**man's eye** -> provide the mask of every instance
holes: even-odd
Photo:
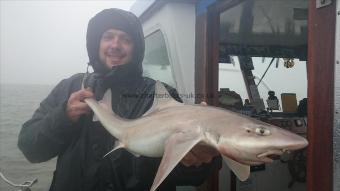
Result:
[[[102,39],[105,40],[110,40],[114,37],[111,35],[103,35]]]
[[[127,37],[123,37],[122,40],[123,44],[124,43],[130,44],[131,43],[131,39]]]

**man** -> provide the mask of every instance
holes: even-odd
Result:
[[[94,96],[99,101],[107,89],[111,89],[112,95],[112,108],[115,113],[125,118],[137,118],[141,116],[151,107],[153,100],[152,96],[142,96],[154,93],[155,80],[142,77],[142,62],[144,54],[144,38],[141,25],[137,17],[131,13],[117,9],[106,9],[96,15],[89,21],[87,33],[87,47],[89,59],[89,64],[94,68],[93,78],[90,89],[80,89],[85,74],[77,74],[60,82],[38,108],[31,119],[24,124],[20,133],[18,146],[30,162],[42,162],[58,156],[57,164],[50,190],[54,191],[113,190],[119,191],[130,190],[137,191],[150,189],[151,185],[160,162],[160,158],[136,157],[123,149],[118,150],[103,158],[105,154],[113,148],[115,140],[102,126],[99,122],[93,122],[93,114],[83,99]],[[199,185],[218,164],[218,159],[212,158],[218,154],[214,151],[198,146],[191,151],[174,170],[160,187],[160,190],[174,190],[176,185]],[[179,100],[175,90],[167,86],[171,95]],[[137,95],[135,96],[123,96],[125,95]]]

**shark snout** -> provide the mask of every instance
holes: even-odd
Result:
[[[290,145],[283,149],[290,151],[302,149],[308,146],[308,142],[305,138],[301,137],[301,139]]]
[[[286,139],[285,143],[282,144],[280,149],[284,150],[285,151],[292,151],[302,149],[308,146],[308,141],[303,137],[299,135],[292,133],[289,132],[288,137]]]
[[[275,155],[279,156],[285,153],[289,153],[292,151],[299,150],[305,148],[307,145],[308,147],[308,141],[304,138],[300,136],[296,135],[292,136],[291,134],[291,139],[285,141],[287,142],[283,143],[279,143],[275,145],[275,144],[266,151],[258,155],[257,154],[257,158],[264,162],[271,162],[274,160],[272,159]]]

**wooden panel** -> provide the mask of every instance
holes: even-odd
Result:
[[[333,170],[334,174],[333,181],[334,185],[333,186],[334,190],[332,191],[340,191],[340,137],[340,1],[337,1],[337,6],[336,33],[335,58],[336,62],[334,76],[335,74],[334,88],[335,92],[334,99],[334,104],[335,110],[334,115],[333,141],[334,145],[333,158],[334,163],[333,164]]]
[[[211,56],[209,56],[212,50],[211,49],[212,45],[208,44],[208,40],[213,34],[209,33],[211,25],[212,16],[206,13],[202,13],[196,17],[196,35],[195,40],[196,44],[195,57],[195,88],[196,96],[195,102],[200,103],[201,101],[205,101],[210,104],[213,104],[213,96],[212,98],[213,90],[210,84],[212,83],[211,76],[213,68],[211,61]],[[219,186],[218,177],[218,169],[206,180],[205,184],[198,188],[197,190],[202,191],[219,191],[218,184]]]
[[[209,105],[213,105],[218,106],[218,98],[217,94],[218,88],[218,66],[219,60],[219,34],[220,12],[226,9],[234,6],[243,1],[244,0],[231,0],[227,1],[219,1],[211,5],[208,9],[208,13],[197,15],[196,20],[196,41],[195,64],[195,93],[201,95],[205,96],[202,99],[198,98],[194,102],[199,103],[202,101],[206,101]],[[211,178],[208,182],[209,187],[210,187],[209,191],[218,191],[218,172],[216,172]],[[231,189],[235,191],[236,181],[235,176],[231,176]]]
[[[195,92],[197,96],[196,97],[195,101],[196,103],[200,103],[202,101],[206,101],[206,97],[205,97],[207,90],[206,91],[207,73],[207,68],[207,37],[206,33],[207,29],[207,15],[205,12],[204,14],[198,15],[196,18],[196,24],[195,49],[196,47],[195,54]]]
[[[208,26],[207,35],[207,40],[208,38],[207,45],[208,46],[207,53],[207,57],[208,61],[207,66],[207,93],[208,97],[207,102],[211,105],[218,106],[218,81],[219,47],[219,31],[220,17],[220,13],[216,11],[219,6],[219,4],[214,4],[208,8],[208,18],[207,28]]]
[[[333,131],[333,107],[334,85],[334,58],[335,24],[335,3],[319,9],[316,9],[316,1],[309,1],[309,20],[308,25],[309,29],[308,46],[308,116],[308,137],[309,143],[307,161],[307,191],[331,191],[333,186]]]
[[[219,32],[218,28],[219,24],[219,14],[216,10],[216,6],[210,6],[208,13],[204,13],[196,17],[196,34],[195,71],[195,88],[196,94],[202,95],[204,97],[201,99],[196,99],[196,104],[204,100],[211,105],[216,105],[217,98],[218,80],[218,59],[219,53],[218,48]]]

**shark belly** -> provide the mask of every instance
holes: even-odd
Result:
[[[126,139],[123,140],[123,143],[128,150],[136,154],[149,157],[159,157],[163,156],[164,151],[164,147],[166,143],[166,141],[172,134],[172,130],[170,129],[164,129],[160,128],[156,129],[152,127],[146,127],[145,129],[135,130],[134,130],[130,132],[126,135]]]

